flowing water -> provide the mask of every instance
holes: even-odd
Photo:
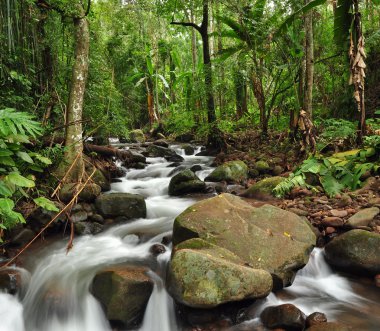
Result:
[[[75,239],[73,248],[68,255],[65,248],[68,241],[61,241],[48,246],[38,254],[33,254],[33,264],[30,272],[23,270],[23,287],[18,297],[0,292],[0,331],[109,331],[111,328],[99,304],[90,293],[89,287],[96,272],[106,267],[122,263],[140,263],[151,266],[150,277],[154,280],[155,286],[147,307],[141,331],[175,331],[180,330],[175,318],[173,302],[166,291],[164,284],[166,264],[170,257],[171,247],[166,247],[167,252],[154,259],[149,251],[151,246],[162,242],[163,238],[171,233],[174,218],[197,200],[190,198],[176,198],[168,196],[168,187],[174,168],[164,158],[148,158],[149,165],[144,170],[129,170],[121,182],[112,185],[112,191],[142,194],[146,199],[148,213],[146,219],[139,219],[127,224],[114,226],[105,232],[95,236],[84,236]],[[368,299],[354,292],[351,284],[347,279],[332,273],[324,261],[320,250],[315,250],[308,266],[299,273],[293,286],[276,296],[273,294],[253,307],[252,320],[245,322],[248,326],[258,324],[257,316],[266,306],[291,301],[307,314],[316,311],[326,312],[330,319],[342,319],[360,326],[357,330],[380,330],[379,303],[376,297]],[[207,157],[185,156],[179,146],[171,146],[186,159],[182,164],[187,166],[201,164],[203,169],[196,174],[203,180],[212,170],[210,166],[213,158]],[[367,292],[365,296],[372,296]]]

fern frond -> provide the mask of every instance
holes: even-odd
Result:
[[[0,109],[0,134],[1,138],[6,138],[11,135],[16,135],[20,134],[23,135],[27,134],[35,138],[42,133],[42,129],[40,125],[37,121],[33,120],[33,116],[27,113],[23,112],[18,112],[14,109],[10,108]]]

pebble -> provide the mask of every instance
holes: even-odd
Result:
[[[336,229],[333,227],[327,227],[325,230],[326,235],[330,235],[336,232]]]
[[[340,210],[332,209],[330,212],[331,216],[343,218],[347,216],[348,214],[347,210]]]
[[[379,274],[375,276],[375,285],[378,287],[380,287],[380,274]]]
[[[336,227],[342,227],[344,224],[344,222],[342,218],[338,217],[326,217],[322,220],[322,224],[325,226]]]

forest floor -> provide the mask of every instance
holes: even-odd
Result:
[[[254,206],[258,206],[269,203],[290,211],[308,219],[312,225],[320,231],[318,246],[323,246],[334,237],[349,229],[347,222],[350,217],[359,211],[367,208],[380,207],[380,176],[372,177],[368,176],[362,188],[351,192],[345,191],[330,199],[322,190],[319,194],[303,188],[294,188],[287,196],[282,199],[271,197],[267,197],[262,200],[245,199]],[[215,164],[219,165],[227,161],[243,160],[251,169],[259,159],[267,162],[271,167],[278,166],[283,169],[281,176],[286,177],[300,165],[307,157],[306,153],[301,153],[299,143],[291,143],[284,134],[275,134],[263,139],[256,131],[228,137],[229,150],[225,153],[220,153],[215,160]],[[380,213],[367,225],[358,228],[380,233]],[[247,181],[247,186],[251,185],[269,175],[264,175]],[[340,149],[333,152],[340,152]]]

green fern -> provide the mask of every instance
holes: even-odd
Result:
[[[23,112],[18,112],[14,109],[10,108],[0,109],[0,135],[4,140],[10,137],[13,141],[15,136],[19,135],[24,136],[30,136],[35,138],[42,133],[42,129],[39,123],[33,120],[33,118],[30,114]]]

